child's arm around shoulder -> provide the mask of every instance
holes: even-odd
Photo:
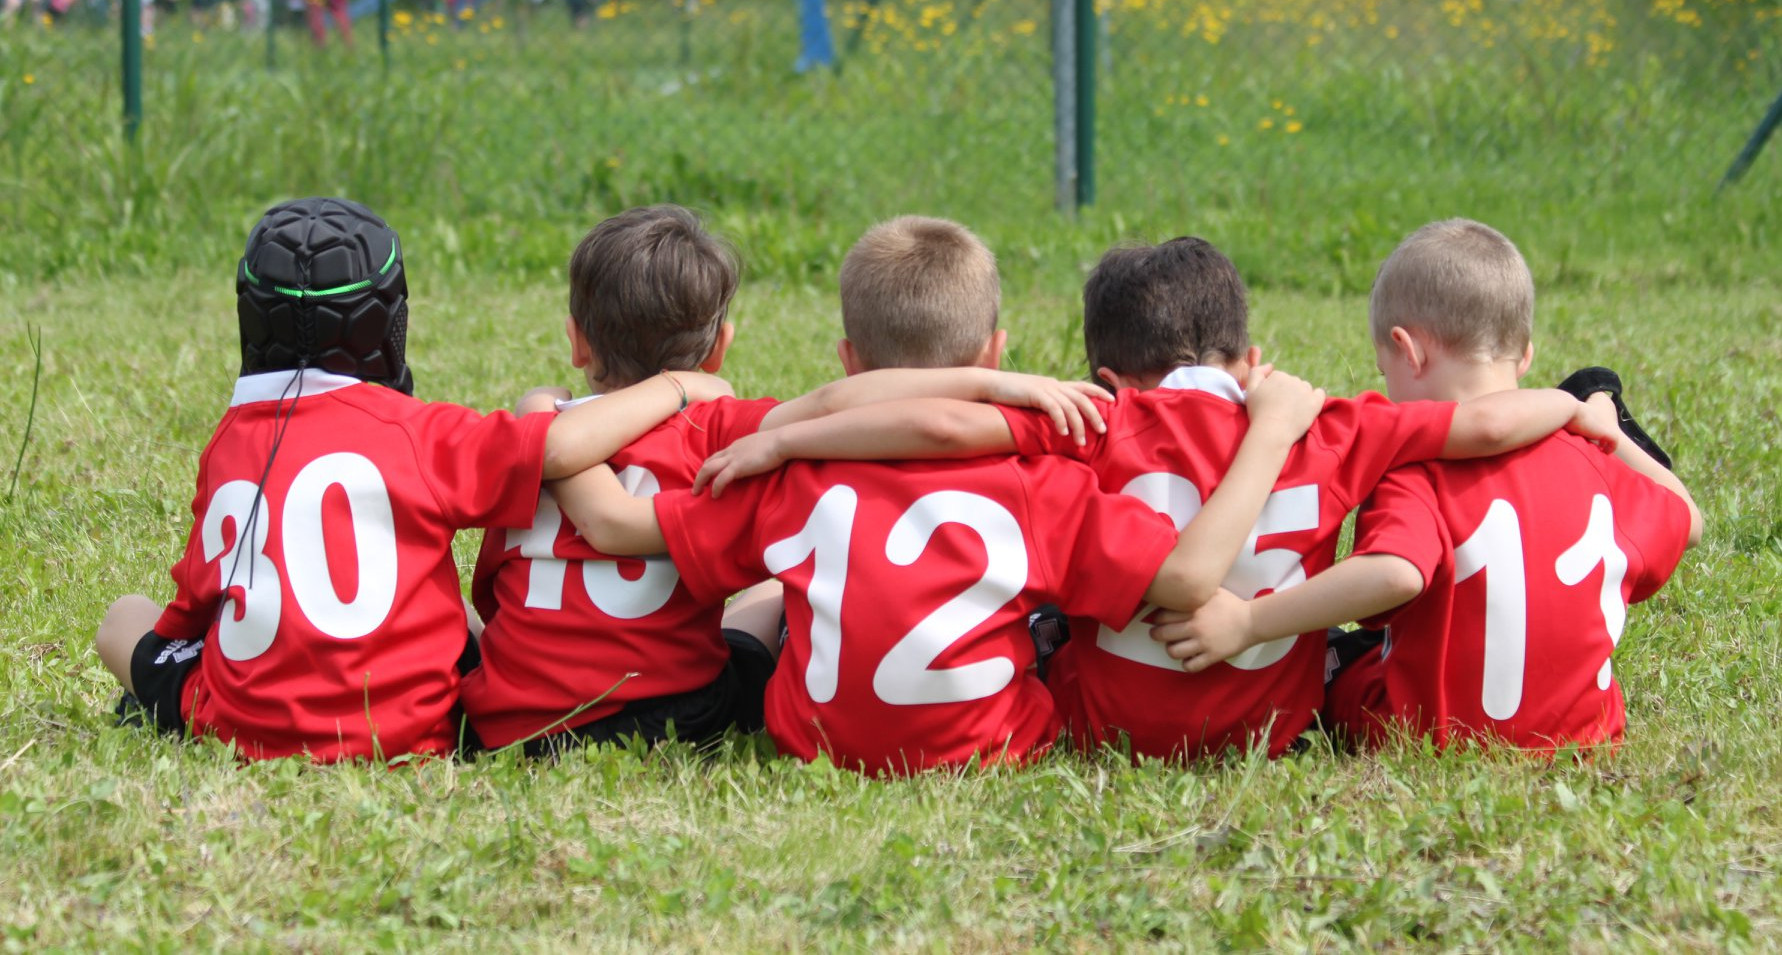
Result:
[[[1690,523],[1687,545],[1691,548],[1700,542],[1704,529],[1703,517],[1687,488],[1674,472],[1660,464],[1632,441],[1623,441],[1615,447],[1613,455],[1634,470],[1679,497],[1688,509]],[[1586,403],[1599,412],[1618,418],[1612,399],[1607,392],[1596,392]]]
[[[761,422],[762,431],[882,402],[928,398],[941,398],[1033,408],[1048,415],[1061,432],[1073,434],[1080,440],[1085,428],[1105,430],[1093,398],[1106,397],[1099,387],[1086,382],[1061,381],[1043,376],[973,367],[921,369],[875,369],[831,382],[773,408]]]
[[[1562,429],[1579,435],[1611,452],[1620,442],[1621,433],[1612,405],[1607,415],[1559,389],[1517,389],[1488,394],[1461,402],[1456,408],[1446,443],[1440,456],[1445,459],[1460,459],[1490,456],[1518,449],[1537,442]]]
[[[1235,561],[1277,481],[1290,451],[1315,421],[1326,397],[1324,392],[1293,376],[1272,371],[1269,366],[1254,367],[1245,390],[1250,423],[1235,459],[1202,510],[1181,531],[1177,544],[1145,593],[1147,602],[1178,611],[1194,611],[1213,597]]]
[[[642,556],[663,553],[668,549],[651,498],[634,497],[625,489],[609,466],[603,464],[550,483],[549,489],[560,510],[595,549],[612,556]]]
[[[1151,632],[1152,638],[1168,644],[1169,655],[1182,661],[1187,672],[1198,672],[1260,644],[1380,615],[1421,595],[1425,585],[1420,571],[1409,561],[1386,553],[1353,556],[1319,573],[1301,585],[1246,601],[1222,588],[1193,614],[1161,612]]]
[[[959,458],[1016,451],[1015,440],[1003,415],[993,405],[940,398],[926,398],[879,403],[746,436],[709,457],[693,481],[695,494],[709,484],[713,498],[719,497],[732,482],[778,468],[789,460],[885,460]]]
[[[559,413],[546,433],[543,477],[547,480],[564,477],[601,463],[691,403],[731,396],[731,387],[721,379],[701,372],[665,372]],[[545,390],[537,389],[521,402],[523,408],[537,407]]]

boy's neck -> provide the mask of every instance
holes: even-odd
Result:
[[[1429,395],[1433,400],[1464,401],[1490,394],[1519,389],[1518,361],[1514,359],[1498,359],[1482,361],[1464,361],[1437,359],[1429,369],[1430,380]]]

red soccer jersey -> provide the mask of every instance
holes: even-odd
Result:
[[[697,690],[716,679],[730,655],[720,631],[725,595],[700,601],[680,585],[680,575],[668,558],[615,559],[595,551],[563,516],[549,493],[534,490],[537,506],[530,527],[486,532],[473,580],[472,598],[486,625],[481,642],[482,664],[465,678],[462,692],[466,713],[485,745],[496,747],[610,716],[628,702]],[[775,401],[725,399],[700,403],[648,433],[608,461],[628,489],[637,496],[688,488],[706,457],[744,435],[756,432]]]
[[[1130,618],[1175,541],[1169,525],[1140,503],[1096,492],[1094,476],[1078,464],[1055,458],[992,457],[965,461],[888,464],[857,462],[795,462],[778,472],[739,483],[718,501],[681,492],[657,496],[656,511],[682,579],[694,596],[711,601],[771,573],[784,581],[789,635],[766,695],[766,726],[781,751],[809,760],[825,753],[838,764],[868,772],[911,772],[981,760],[1020,760],[1050,744],[1059,729],[1051,695],[1033,673],[1036,654],[1025,618],[1036,607],[1050,601],[1071,612],[1113,622]]]
[[[1373,622],[1390,624],[1384,658],[1387,712],[1442,745],[1464,736],[1547,750],[1570,743],[1590,745],[1619,740],[1625,727],[1622,693],[1611,671],[1610,656],[1623,631],[1628,604],[1647,599],[1669,578],[1687,546],[1691,516],[1682,499],[1573,435],[1556,435],[1522,450],[1487,460],[1427,463],[1388,475],[1360,516],[1355,554],[1393,554],[1416,564],[1426,583],[1422,596]],[[1362,727],[1377,738],[1380,725]]]
[[[1325,633],[1310,633],[1261,645],[1199,674],[1189,674],[1149,635],[1148,606],[1135,619],[1107,625],[1073,619],[1072,641],[1054,662],[1060,707],[1079,745],[1092,746],[1126,736],[1135,755],[1194,758],[1248,745],[1266,731],[1270,755],[1279,755],[1310,725],[1322,701]],[[1353,399],[1330,399],[1304,439],[1291,451],[1271,496],[1223,586],[1244,598],[1294,586],[1333,563],[1341,523],[1391,467],[1438,456],[1447,438],[1455,405],[1435,402],[1397,404],[1368,392]],[[1133,495],[1184,527],[1211,495],[1234,460],[1249,423],[1236,379],[1217,369],[1189,366],[1174,370],[1156,390],[1122,392],[1102,409],[1109,429],[1079,448],[1039,414],[1010,408],[1004,411],[1021,453],[1074,455],[1090,465],[1104,490]]]
[[[185,555],[171,570],[178,592],[154,629],[164,639],[206,638],[205,650],[185,686],[185,710],[191,731],[234,740],[246,757],[269,758],[306,752],[321,761],[452,750],[457,735],[449,714],[457,698],[456,664],[468,632],[450,543],[457,528],[522,524],[528,519],[543,465],[544,437],[552,416],[482,415],[460,406],[420,402],[399,392],[311,369],[301,373],[275,372],[238,378],[232,404],[200,458],[193,525]]]

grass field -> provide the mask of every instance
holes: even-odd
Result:
[[[1397,5],[1262,2],[1180,38],[1194,5],[1133,1],[1112,12],[1113,67],[1102,105],[1102,202],[1074,222],[1051,213],[1044,18],[1028,33],[1025,6],[985,0],[975,26],[878,20],[839,76],[792,77],[789,15],[775,4],[710,4],[692,37],[702,65],[689,86],[675,21],[644,4],[571,36],[553,7],[451,32],[412,15],[384,76],[365,31],[357,55],[310,52],[288,30],[269,74],[261,41],[162,22],[148,64],[149,115],[136,154],[116,137],[115,35],[65,28],[0,30],[0,450],[22,457],[0,523],[0,940],[8,950],[1010,948],[1775,949],[1782,934],[1782,743],[1773,727],[1782,706],[1782,287],[1782,153],[1764,155],[1744,182],[1716,197],[1713,185],[1782,83],[1782,24],[1760,3],[1617,6],[1610,50],[1531,39],[1519,15],[1587,25],[1600,2],[1485,3],[1457,24]],[[1615,664],[1628,696],[1629,742],[1618,755],[1582,766],[1400,746],[1364,759],[1329,752],[1183,768],[1058,753],[1033,767],[882,783],[772,758],[763,740],[739,738],[711,760],[683,750],[592,752],[552,765],[497,759],[388,769],[236,763],[227,751],[110,727],[115,688],[88,643],[106,603],[125,591],[170,596],[166,570],[187,534],[194,467],[238,368],[230,278],[244,230],[271,201],[306,192],[347,192],[386,213],[403,233],[413,299],[412,357],[420,396],[496,408],[536,382],[573,383],[561,339],[562,261],[587,225],[629,203],[674,199],[699,205],[741,248],[747,269],[729,375],[741,394],[794,394],[835,374],[835,270],[847,245],[872,220],[906,210],[957,216],[980,230],[1002,257],[1012,366],[1070,376],[1084,372],[1075,314],[1083,272],[1110,242],[1195,232],[1228,249],[1253,285],[1253,334],[1277,362],[1342,394],[1375,386],[1363,297],[1374,267],[1401,235],[1433,216],[1472,215],[1502,227],[1527,253],[1539,287],[1536,382],[1597,361],[1620,369],[1645,423],[1670,446],[1708,521],[1708,535],[1657,598],[1633,610]],[[33,331],[42,333],[42,376],[34,395]],[[915,46],[954,35],[944,56]]]

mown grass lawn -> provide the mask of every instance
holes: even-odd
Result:
[[[1104,107],[1103,203],[1074,223],[1050,213],[1043,44],[1015,6],[987,0],[979,46],[934,63],[886,41],[836,76],[793,81],[780,28],[731,21],[737,48],[690,93],[664,90],[678,67],[585,68],[596,40],[549,31],[404,33],[388,79],[370,55],[310,57],[287,38],[281,70],[265,73],[258,41],[161,25],[140,163],[115,137],[111,33],[0,31],[0,543],[0,940],[9,950],[781,948],[1117,948],[1769,949],[1782,934],[1782,745],[1774,726],[1782,705],[1782,309],[1778,220],[1782,155],[1765,155],[1744,183],[1716,197],[1713,183],[1782,81],[1773,24],[1749,31],[1748,67],[1705,39],[1738,4],[1699,4],[1709,28],[1689,34],[1628,11],[1605,65],[1513,38],[1491,48],[1457,26],[1405,61],[1332,31],[1313,54],[1287,25],[1232,26],[1181,56],[1154,39],[1117,63]],[[1629,742],[1618,754],[1585,763],[1429,751],[1413,740],[1373,756],[1338,755],[1316,741],[1300,756],[1184,768],[1058,753],[1033,765],[885,783],[773,758],[764,740],[739,738],[709,759],[681,749],[589,752],[553,765],[498,758],[389,768],[237,763],[226,750],[111,727],[116,688],[89,648],[106,603],[126,591],[169,597],[168,566],[186,538],[195,464],[238,370],[231,279],[244,230],[271,201],[313,191],[364,198],[402,230],[413,297],[412,360],[421,397],[497,408],[534,383],[575,383],[561,338],[561,265],[581,230],[628,202],[697,203],[740,245],[746,267],[728,376],[742,395],[793,395],[837,373],[835,271],[847,244],[876,218],[908,210],[953,215],[979,229],[1002,257],[1012,367],[1083,375],[1076,299],[1086,269],[1110,242],[1196,232],[1227,248],[1253,284],[1253,336],[1283,366],[1343,394],[1375,385],[1363,296],[1375,265],[1405,232],[1438,215],[1490,220],[1522,245],[1538,280],[1536,384],[1592,362],[1618,368],[1644,424],[1671,448],[1707,517],[1708,535],[1657,598],[1634,609],[1614,664],[1628,696]],[[1584,16],[1599,3],[1546,0],[1510,12]],[[42,333],[34,412],[32,334]],[[1273,4],[1307,18],[1317,5]]]

